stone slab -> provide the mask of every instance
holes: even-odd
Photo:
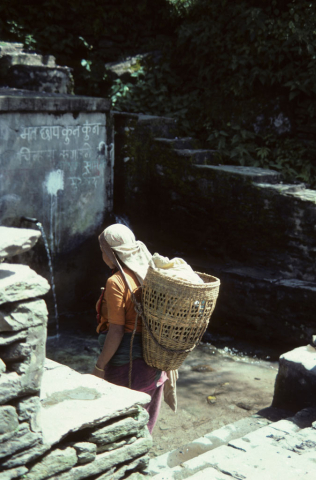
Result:
[[[9,302],[15,302],[32,298],[43,296],[50,290],[50,286],[47,280],[37,274],[27,266],[14,264],[2,263],[0,266],[0,305]]]
[[[212,448],[216,448],[211,441],[202,437],[181,447],[177,449],[171,451],[159,456],[155,457],[150,460],[148,470],[151,475],[156,475],[163,470],[171,469],[185,461],[198,456],[207,451],[211,450]]]
[[[137,411],[138,406],[145,406],[149,401],[150,397],[146,394],[113,385],[92,375],[82,375],[66,367],[59,367],[45,370],[42,381],[41,394],[42,410],[41,414],[44,439],[45,443],[55,444],[71,432],[77,431],[87,427],[92,427],[119,416],[133,414]]]
[[[26,480],[41,480],[46,478],[54,474],[60,474],[65,471],[70,469],[77,464],[77,457],[75,449],[71,447],[68,447],[64,449],[56,449],[52,451],[47,454],[31,468],[24,478]]]
[[[101,98],[55,94],[51,94],[39,92],[34,93],[26,90],[9,89],[5,88],[0,89],[0,112],[24,111],[43,112],[93,112],[95,111],[106,112],[110,111],[111,101],[105,98]]]
[[[184,137],[180,138],[176,137],[172,139],[162,138],[155,138],[155,142],[157,142],[160,146],[165,147],[181,150],[182,149],[193,149],[198,146],[199,141],[191,137]]]
[[[80,442],[73,444],[73,448],[76,450],[79,464],[84,464],[89,463],[95,459],[96,457],[96,451],[97,449],[95,444],[94,443],[86,442]]]
[[[41,234],[39,230],[31,229],[8,227],[0,226],[0,260],[20,254],[25,252],[31,249],[37,242]]]
[[[138,433],[143,427],[147,425],[149,417],[148,413],[145,409],[141,409],[132,416],[119,420],[113,424],[98,429],[93,432],[91,432],[87,438],[87,441],[96,443],[98,445],[103,445],[115,442],[122,438],[126,437],[126,435],[133,435]]]
[[[257,185],[257,186],[264,189],[268,188],[275,191],[277,193],[285,194],[298,193],[301,195],[305,195],[304,193],[306,189],[306,188],[305,184],[286,184],[282,183],[274,185],[273,185],[266,183],[261,183]]]
[[[20,53],[14,53],[10,55],[3,55],[0,60],[0,66],[7,68],[14,65],[30,65],[43,66],[54,67],[56,66],[55,57],[48,55],[41,55],[34,53],[31,54],[18,52]]]
[[[11,305],[11,304],[2,306],[0,310],[0,332],[16,332],[31,327],[42,325],[46,326],[48,313],[46,304],[44,300],[36,299],[21,303]]]
[[[271,423],[271,428],[289,434],[293,434],[299,431],[300,429],[301,428],[297,425],[293,421],[285,419],[284,419],[272,424]]]
[[[209,461],[209,455],[213,452],[221,452],[222,449],[226,449],[229,448],[225,446],[221,446],[211,452],[207,452],[182,463],[182,464],[172,468],[167,468],[152,477],[156,480],[177,480],[189,478],[197,473],[205,470],[212,467],[211,463]],[[219,474],[222,472],[218,472]]]
[[[185,159],[195,165],[205,165],[210,164],[213,162],[214,156],[214,150],[191,149],[175,149],[174,152],[178,155],[179,159],[179,160],[184,159]]]
[[[41,436],[39,434],[31,432],[28,423],[21,423],[14,436],[9,440],[5,442],[0,443],[0,458],[2,458],[13,455],[13,454],[22,450],[30,448],[41,440]]]
[[[29,344],[25,343],[24,344],[22,340],[22,343],[18,342],[12,344],[3,349],[1,353],[2,359],[6,361],[7,363],[12,362],[20,361],[24,360],[30,356],[31,352],[31,347]]]
[[[122,478],[126,478],[126,472],[137,468],[138,469],[143,470],[146,466],[148,462],[148,457],[144,456],[146,457],[141,457],[129,463],[119,467],[113,467],[105,473],[97,477],[97,480],[118,480]],[[138,472],[130,475],[128,477],[129,480],[145,480],[149,478],[145,476]],[[135,477],[134,475],[139,475],[139,477]]]
[[[10,480],[23,476],[29,470],[25,467],[18,467],[20,468],[16,468],[8,470],[1,472],[1,480]]]
[[[306,428],[294,435],[289,436],[279,442],[282,447],[290,451],[292,451],[305,456],[310,453],[316,452],[316,430],[313,428]],[[315,462],[316,460],[316,453],[315,455]]]
[[[6,373],[6,364],[2,361],[4,360],[0,359],[0,377],[5,371]]]
[[[293,480],[299,478],[303,478],[307,480],[312,480],[315,476],[315,463],[307,459],[292,452],[279,448],[268,445],[261,445],[261,447],[252,450],[245,453],[229,447],[221,447],[221,451],[213,451],[204,455],[209,455],[208,460],[212,466],[221,471],[236,478],[242,478],[245,480],[268,480],[280,480],[280,478],[286,478],[286,480]]]
[[[316,377],[316,348],[309,346],[302,346],[286,353],[280,356],[280,361],[285,360],[294,364],[302,365],[305,370],[307,370]]]
[[[20,422],[26,421],[29,422],[32,432],[41,432],[41,426],[40,417],[41,409],[40,398],[37,396],[31,396],[29,397],[25,397],[19,400],[16,405],[18,416]]]
[[[21,379],[19,375],[15,372],[5,373],[0,376],[0,404],[4,404],[20,395],[22,390],[21,383]]]
[[[304,458],[292,452],[287,451],[281,448],[276,448],[270,445],[263,445],[259,448],[246,452],[227,446],[223,446],[206,453],[184,463],[168,472],[166,476],[163,472],[155,477],[155,480],[189,478],[198,472],[205,472],[207,468],[211,467],[231,478],[247,480],[278,480],[283,479],[290,480],[294,480],[301,477],[310,480],[314,477],[314,463],[311,458]]]
[[[12,333],[6,333],[8,332],[2,333],[2,334],[0,338],[0,348],[2,347],[7,347],[11,345],[12,344],[16,344],[22,342],[24,342],[27,337],[27,333],[28,333],[27,329],[21,331]],[[7,360],[11,356],[7,352],[10,348],[6,348],[6,351],[1,357],[3,360]],[[14,345],[15,349],[16,345]]]
[[[12,455],[6,460],[2,462],[3,467],[8,468],[18,467],[24,465],[37,459],[49,450],[50,447],[47,445],[41,444],[40,441],[30,448],[28,448]]]
[[[151,458],[148,469],[151,475],[157,474],[163,469],[172,468],[195,457],[204,453],[205,452],[226,444],[230,441],[236,438],[240,438],[248,433],[261,428],[271,423],[268,419],[262,418],[247,417],[231,424],[227,425],[208,434],[185,445],[180,448],[173,450],[157,457]]]
[[[24,47],[23,43],[11,42],[1,42],[0,47],[0,56],[8,54],[20,53],[22,52]]]
[[[3,434],[17,430],[19,425],[18,416],[16,410],[13,406],[0,406],[0,439]]]
[[[142,436],[140,432],[137,436],[127,436],[121,440],[116,441],[118,442],[109,443],[111,444],[99,445],[97,447],[97,453],[100,454],[100,453],[112,451],[120,448],[126,445],[129,445],[135,442],[137,438]]]
[[[307,407],[315,407],[316,387],[316,349],[311,345],[300,347],[281,355],[279,363],[279,370],[276,379],[273,401],[273,406],[287,408],[297,411]]]
[[[290,421],[301,428],[307,428],[312,426],[313,422],[315,422],[316,418],[316,407],[311,407],[313,408],[305,408],[301,410],[294,415],[294,417],[289,418]]]
[[[293,443],[296,445],[302,445],[306,442],[309,442],[316,447],[316,432],[311,428],[305,428],[301,429],[292,419],[283,419],[259,430],[255,431],[229,442],[229,445],[242,450],[247,451],[250,449],[257,448],[265,444],[273,445],[276,447],[281,447],[286,449],[293,450],[289,445]],[[301,448],[301,452],[303,452],[303,446]]]
[[[314,331],[314,318],[316,291],[316,284],[295,278],[290,279],[282,278],[283,274],[263,268],[236,267],[229,268],[218,265],[208,267],[204,272],[220,277],[221,281],[221,292],[212,319],[212,325],[218,331],[222,331],[222,318],[226,318],[229,323],[230,335],[238,337],[242,324],[245,337],[267,342],[278,341],[286,345],[290,343],[294,345],[298,342],[308,343],[310,339],[310,333]],[[278,322],[275,321],[275,311],[278,311]]]
[[[216,166],[204,165],[195,165],[194,168],[203,169],[207,169],[222,173],[225,175],[230,175],[239,177],[243,177],[249,179],[253,182],[258,183],[262,183],[264,182],[274,184],[280,182],[281,176],[278,172],[271,170],[264,169],[255,167],[231,166],[227,165]]]
[[[249,434],[237,439],[230,441],[228,445],[235,448],[243,451],[248,452],[252,449],[260,447],[263,445],[268,444],[272,446],[278,446],[280,441],[288,437],[290,435],[286,432],[269,426],[257,431]]]
[[[232,479],[231,475],[226,475],[226,474],[222,472],[218,472],[215,468],[209,467],[208,468],[201,470],[203,471],[198,472],[191,476],[190,475],[190,480],[230,480]]]
[[[149,432],[147,437],[136,440],[132,445],[128,445],[110,452],[108,452],[97,455],[95,460],[88,464],[82,466],[74,467],[71,471],[55,476],[50,477],[50,480],[80,480],[85,478],[89,478],[102,473],[116,465],[124,463],[131,463],[133,459],[147,454],[152,444],[152,440]]]
[[[31,64],[31,62],[25,63],[15,63],[9,67],[5,79],[6,83],[9,87],[18,89],[21,88],[37,92],[42,92],[66,94],[73,94],[73,79],[70,68],[68,67]]]
[[[28,328],[28,334],[25,344],[30,347],[31,352],[28,358],[22,364],[23,368],[21,378],[21,386],[22,386],[24,395],[33,393],[40,390],[46,353],[46,345],[47,331],[44,324],[42,325]]]

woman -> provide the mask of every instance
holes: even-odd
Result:
[[[141,241],[136,241],[133,232],[125,226],[120,224],[114,224],[105,229],[99,237],[99,241],[103,260],[113,270],[112,275],[107,281],[105,291],[97,303],[97,310],[99,314],[99,323],[97,329],[99,336],[99,342],[102,349],[95,366],[93,374],[114,384],[125,387],[129,387],[130,349],[130,344],[136,318],[136,314],[129,289],[118,267],[117,257],[122,267],[126,277],[133,291],[143,284],[151,255],[145,245]],[[167,374],[147,365],[143,358],[141,332],[142,327],[141,318],[138,318],[135,336],[133,342],[133,354],[131,388],[138,391],[145,392],[151,396],[151,400],[146,409],[149,414],[148,428],[151,433],[157,420],[162,398],[163,385],[167,378]]]

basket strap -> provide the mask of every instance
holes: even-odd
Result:
[[[117,262],[117,264],[122,275],[131,294],[133,303],[134,303],[134,307],[136,311],[136,315],[134,327],[131,338],[130,346],[130,350],[129,381],[129,387],[131,390],[132,377],[131,379],[132,373],[132,363],[133,365],[132,353],[133,343],[137,327],[137,324],[140,313],[141,315],[139,308],[137,311],[136,307],[136,304],[138,304],[134,293],[122,267],[115,252],[113,252]],[[140,307],[141,309],[141,305],[139,303]]]

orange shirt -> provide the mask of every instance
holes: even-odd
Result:
[[[98,334],[109,329],[109,323],[125,326],[124,332],[133,332],[136,317],[136,313],[134,309],[134,305],[132,301],[131,294],[120,272],[118,271],[107,280],[105,293],[103,297],[101,308],[101,318],[97,330]],[[125,267],[123,267],[124,272],[134,293],[137,288],[141,285],[133,272]],[[137,328],[136,332],[141,332],[142,327],[141,318],[138,318]],[[99,300],[96,307],[98,307]]]

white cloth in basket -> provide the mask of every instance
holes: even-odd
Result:
[[[204,283],[203,281],[183,259],[176,257],[170,260],[168,257],[164,257],[157,253],[155,253],[149,262],[149,266],[160,273],[187,282],[194,284],[199,284]]]

